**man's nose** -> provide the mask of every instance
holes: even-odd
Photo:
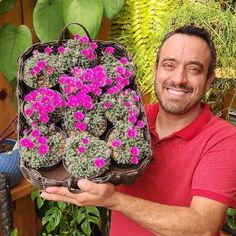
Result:
[[[181,67],[176,70],[175,71],[173,75],[172,79],[175,84],[186,84],[187,82],[187,76],[186,72],[184,68]]]

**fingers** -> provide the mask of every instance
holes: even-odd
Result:
[[[61,201],[74,204],[77,205],[81,206],[80,205],[79,202],[75,201],[77,200],[71,197],[65,196],[67,195],[62,195],[49,193],[44,191],[45,192],[42,192],[40,196],[45,199],[48,200],[57,201]]]

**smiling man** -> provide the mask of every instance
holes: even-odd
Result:
[[[204,29],[192,26],[183,26],[170,33],[164,38],[157,56],[155,71],[155,90],[160,103],[147,105],[146,109],[152,141],[153,159],[144,174],[133,184],[129,186],[119,186],[115,188],[112,184],[98,184],[85,180],[80,180],[77,185],[85,192],[78,194],[71,193],[65,188],[49,187],[41,196],[46,199],[67,201],[79,205],[94,205],[106,207],[112,210],[112,214],[110,236],[149,236],[153,235],[166,236],[219,236],[219,231],[225,221],[225,216],[228,206],[236,207],[236,129],[228,123],[214,116],[207,105],[201,102],[203,96],[215,77],[216,54],[214,45],[208,33]]]

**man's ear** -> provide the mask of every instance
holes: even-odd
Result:
[[[210,86],[214,80],[215,78],[215,72],[212,72],[209,76],[207,80],[206,89],[207,91],[210,87]]]

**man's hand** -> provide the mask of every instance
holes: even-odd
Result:
[[[78,181],[78,186],[83,192],[77,194],[73,193],[70,192],[67,188],[63,187],[49,187],[45,189],[47,190],[41,193],[41,197],[48,200],[59,201],[64,201],[66,202],[75,204],[79,206],[83,206],[87,205],[92,206],[100,206],[110,208],[115,204],[116,194],[117,193],[113,185],[109,183],[101,184],[94,183],[90,181],[85,179],[82,179]]]

